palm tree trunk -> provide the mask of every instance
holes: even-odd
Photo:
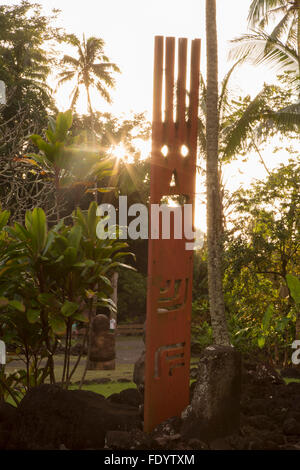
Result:
[[[88,109],[91,119],[91,127],[92,135],[94,135],[94,115],[91,103],[91,101],[89,89],[89,85],[86,84],[85,86],[87,95]]]
[[[94,126],[94,115],[92,107],[89,89],[89,85],[87,84],[85,84],[86,91],[87,93],[88,109],[91,119],[91,127],[92,145],[94,146],[96,142]],[[96,176],[95,181],[95,185],[96,189],[95,194],[95,202],[98,203],[98,190],[97,192],[98,185],[98,181]]]
[[[207,173],[206,179],[207,191],[207,231],[208,253],[208,275],[209,293],[210,311],[214,340],[216,344],[223,345],[230,345],[226,319],[222,281],[222,237],[220,233],[220,227],[222,223],[221,216],[222,212],[221,210],[220,191],[218,173],[218,139],[219,135],[218,102],[218,61],[217,40],[216,17],[216,0],[206,0],[206,27],[207,49],[207,112],[206,135]]]
[[[299,65],[299,77],[300,75],[300,0],[296,0],[297,16],[297,50]]]

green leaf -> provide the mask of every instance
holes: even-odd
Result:
[[[92,299],[96,294],[96,292],[94,292],[94,291],[90,289],[86,289],[85,292],[86,296],[88,299]]]
[[[259,348],[263,348],[265,344],[265,338],[261,336],[259,337],[258,338],[258,344]]]
[[[54,300],[54,298],[52,294],[47,293],[43,293],[38,295],[38,301],[43,305],[48,306],[52,304]]]
[[[68,317],[70,316],[77,311],[79,307],[78,306],[76,303],[68,301],[67,302],[66,300],[61,309],[61,313],[65,316]]]
[[[300,280],[295,276],[291,274],[287,274],[286,277],[286,279],[290,293],[293,299],[297,305],[299,304],[300,306]]]
[[[106,269],[105,268],[103,272],[105,273],[106,272],[110,269],[114,267],[122,267],[130,270],[137,271],[137,269],[129,265],[122,263],[118,262],[115,262],[111,263]]]
[[[75,316],[74,314],[72,318],[75,320],[82,322],[88,322],[88,318],[81,313],[78,312],[77,314],[76,312]]]
[[[43,255],[45,255],[48,251],[52,244],[55,238],[55,233],[52,231],[50,231],[47,236],[44,249],[43,251]]]
[[[67,111],[58,113],[56,120],[56,126],[55,133],[57,138],[60,142],[64,142],[65,138],[66,140],[67,133],[70,128],[72,124],[72,112],[73,111],[69,110]]]
[[[62,317],[54,316],[49,318],[49,324],[52,329],[54,333],[58,334],[62,334],[64,333],[66,329],[66,325],[65,322]]]
[[[9,301],[9,305],[15,309],[21,312],[25,312],[25,307],[21,302],[16,300],[11,300],[13,301]]]
[[[270,304],[267,308],[266,312],[265,312],[262,323],[262,327],[264,331],[267,331],[269,327],[271,319],[272,316],[274,311],[274,307],[273,304]]]
[[[31,237],[32,241],[33,250],[37,253],[41,252],[45,245],[47,237],[47,225],[46,216],[44,212],[41,208],[36,208],[32,211],[27,211],[25,215],[25,225]]]
[[[26,313],[29,323],[36,323],[39,319],[40,311],[38,310],[28,309]]]
[[[76,249],[76,253],[78,250],[79,246],[82,235],[82,228],[78,225],[74,225],[70,231],[68,238],[70,245]]]
[[[41,208],[35,208],[32,213],[32,226],[33,234],[35,235],[37,243],[37,248],[39,252],[44,248],[46,242],[47,234],[47,225],[46,216],[44,212]]]
[[[75,248],[73,247],[69,247],[65,250],[64,255],[64,260],[66,264],[66,265],[71,266],[75,263],[77,256],[77,252]]]
[[[10,212],[5,210],[0,212],[0,229],[1,231],[6,224],[7,226],[8,219],[9,221],[10,213]]]

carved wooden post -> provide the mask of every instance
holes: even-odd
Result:
[[[148,267],[148,291],[147,304],[144,429],[150,432],[157,424],[170,417],[179,415],[189,402],[190,338],[193,250],[186,250],[186,243],[192,241],[186,239],[184,232],[180,240],[176,238],[175,227],[171,225],[170,239],[163,239],[160,227],[157,239],[149,238]],[[175,38],[157,36],[155,40],[153,119],[152,130],[151,185],[150,204],[160,204],[163,196],[182,195],[186,203],[194,205],[196,168],[198,95],[199,89],[200,39],[192,40],[191,53],[191,68],[189,94],[189,104],[186,103],[187,49],[187,39],[181,38],[178,42],[178,77],[176,85],[177,105],[174,112],[174,102]],[[165,91],[165,116],[162,117],[163,87]],[[175,223],[175,214],[171,221]],[[182,214],[182,227],[184,218]]]

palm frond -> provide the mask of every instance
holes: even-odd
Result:
[[[61,62],[63,64],[71,65],[77,68],[79,67],[79,63],[78,59],[75,58],[69,55],[64,55]]]
[[[78,84],[76,84],[71,94],[72,98],[71,104],[70,108],[73,109],[74,109],[75,106],[79,96],[79,88]]]
[[[275,8],[284,6],[287,2],[284,0],[252,0],[252,3],[250,4],[248,18],[248,22],[251,27],[256,26],[259,21],[266,16],[266,15],[270,9],[275,9]]]
[[[91,67],[93,71],[97,76],[99,72],[99,76],[105,71],[110,72],[108,71],[113,71],[118,73],[122,73],[121,72],[119,68],[116,64],[110,62],[106,63],[106,62],[104,63],[92,64],[92,67]]]
[[[97,57],[101,57],[102,56],[105,43],[103,39],[94,37],[90,37],[86,42],[86,55],[87,63],[92,64],[95,60]]]
[[[261,29],[252,33],[243,35],[239,38],[234,39],[230,42],[235,45],[231,50],[229,56],[232,59],[236,60],[244,56],[255,65],[265,63],[273,68],[283,70],[283,69],[298,73],[299,65],[299,57],[297,54],[295,49],[286,45],[279,40],[272,37]]]
[[[248,132],[251,127],[251,125],[261,117],[261,112],[265,104],[265,100],[266,86],[250,103],[240,118],[234,122],[231,126],[227,126],[226,131],[224,138],[225,142],[224,148],[222,152],[223,156],[223,159],[227,160],[234,155],[241,146],[243,142],[247,139]]]
[[[64,83],[69,81],[73,79],[76,73],[75,71],[66,71],[59,73],[59,76],[62,77],[58,80],[57,87],[61,86]]]
[[[100,71],[99,69],[97,70],[93,70],[94,74],[97,78],[99,82],[99,80],[105,83],[105,85],[111,88],[114,88],[115,86],[115,80],[110,73],[105,70]],[[95,82],[95,80],[92,81]]]
[[[245,61],[246,57],[241,57],[240,59],[236,61],[227,73],[221,83],[221,89],[219,97],[219,105],[218,103],[219,114],[221,115],[223,110],[228,104],[228,84],[232,74],[237,67],[243,62]]]
[[[106,90],[100,82],[99,81],[96,85],[97,90],[99,91],[101,95],[107,103],[111,104],[112,102],[109,92]]]
[[[264,17],[262,17],[260,21],[257,24],[259,28],[264,29],[267,27],[270,21],[275,21],[276,17],[283,16],[285,15],[288,9],[289,8],[287,2],[286,4],[275,8],[273,8],[267,11]]]
[[[68,34],[67,36],[66,34],[66,39],[68,43],[76,47],[80,46],[80,41],[78,37],[74,34]]]
[[[295,19],[294,12],[294,8],[291,7],[286,13],[276,26],[274,28],[270,35],[272,38],[280,40],[285,33],[290,33],[290,31],[293,25],[293,20]],[[288,38],[289,34],[287,34]]]
[[[201,152],[204,156],[206,152],[206,127],[202,119],[199,116],[198,123],[198,134],[201,151]]]
[[[300,102],[295,104],[290,105],[275,112],[274,111],[270,111],[264,114],[263,119],[259,126],[254,130],[258,138],[264,133],[262,132],[267,133],[271,131],[275,128],[280,131],[285,133],[288,132],[295,132],[299,133],[300,127]]]

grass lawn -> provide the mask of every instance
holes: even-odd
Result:
[[[299,383],[300,383],[300,379],[294,378],[283,378],[284,382],[287,384],[294,382]]]
[[[136,385],[132,382],[121,383],[117,382],[109,382],[111,383],[103,384],[95,384],[83,385],[82,389],[98,393],[106,397],[107,397],[114,393],[119,393],[123,390],[130,388],[136,388]],[[69,388],[72,389],[77,389],[78,387],[79,386],[73,385]]]

